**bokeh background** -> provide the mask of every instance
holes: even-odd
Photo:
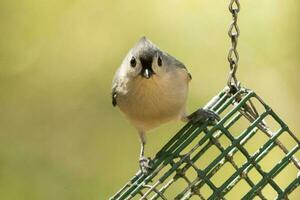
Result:
[[[188,108],[190,112],[201,106],[224,87],[228,73],[227,52],[230,45],[227,30],[231,17],[227,8],[228,1],[180,0],[123,1],[83,0],[22,0],[18,1],[0,0],[0,199],[11,200],[26,199],[30,200],[77,199],[106,199],[118,190],[138,170],[139,141],[135,130],[125,119],[119,111],[111,106],[111,81],[115,71],[128,51],[141,36],[145,35],[163,49],[184,62],[193,75],[188,103]],[[238,48],[240,55],[240,67],[237,75],[244,85],[253,89],[265,99],[299,137],[300,129],[299,119],[300,85],[300,21],[300,0],[278,1],[271,0],[257,1],[243,1],[239,21],[241,32]],[[184,124],[180,122],[172,122],[153,131],[148,136],[147,155],[151,156]],[[293,198],[300,196],[299,188]]]

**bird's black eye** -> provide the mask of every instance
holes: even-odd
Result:
[[[159,55],[157,62],[158,66],[160,66],[161,68],[162,64],[162,60],[160,56]]]
[[[133,56],[130,61],[130,63],[131,67],[135,67],[136,65],[136,60]]]

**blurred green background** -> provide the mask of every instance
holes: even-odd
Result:
[[[11,200],[26,199],[30,200],[77,199],[106,199],[118,190],[138,169],[139,140],[135,130],[125,119],[119,111],[111,106],[111,82],[113,75],[127,52],[141,36],[145,35],[163,49],[184,62],[193,75],[188,103],[189,113],[202,105],[225,86],[228,70],[226,56],[230,45],[227,30],[231,19],[227,7],[229,1],[179,0],[124,1],[74,0],[36,0],[18,1],[0,0],[0,199]],[[240,65],[238,76],[244,86],[250,87],[260,94],[287,123],[296,134],[300,132],[299,116],[300,87],[300,39],[300,0],[278,1],[269,0],[255,1],[243,1],[239,21],[241,32],[238,48],[240,53]],[[147,155],[152,155],[184,124],[180,122],[173,122],[158,128],[148,135]],[[294,197],[300,195],[299,188]]]

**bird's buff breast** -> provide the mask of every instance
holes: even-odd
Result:
[[[173,120],[181,118],[185,113],[185,108],[188,90],[188,83],[186,74],[176,74],[177,78],[165,76],[163,78],[156,75],[153,76],[149,79],[138,77],[125,85],[125,92],[118,97],[118,105],[120,109],[129,119],[133,125],[137,128],[142,131],[146,131],[156,127],[163,123]]]

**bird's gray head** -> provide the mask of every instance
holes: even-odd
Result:
[[[130,51],[125,58],[121,66],[122,75],[123,74],[132,78],[137,77],[141,77],[146,79],[150,79],[151,77],[156,75],[160,76],[161,75],[168,70],[168,55],[162,52],[158,47],[145,37],[142,37],[134,47]]]

